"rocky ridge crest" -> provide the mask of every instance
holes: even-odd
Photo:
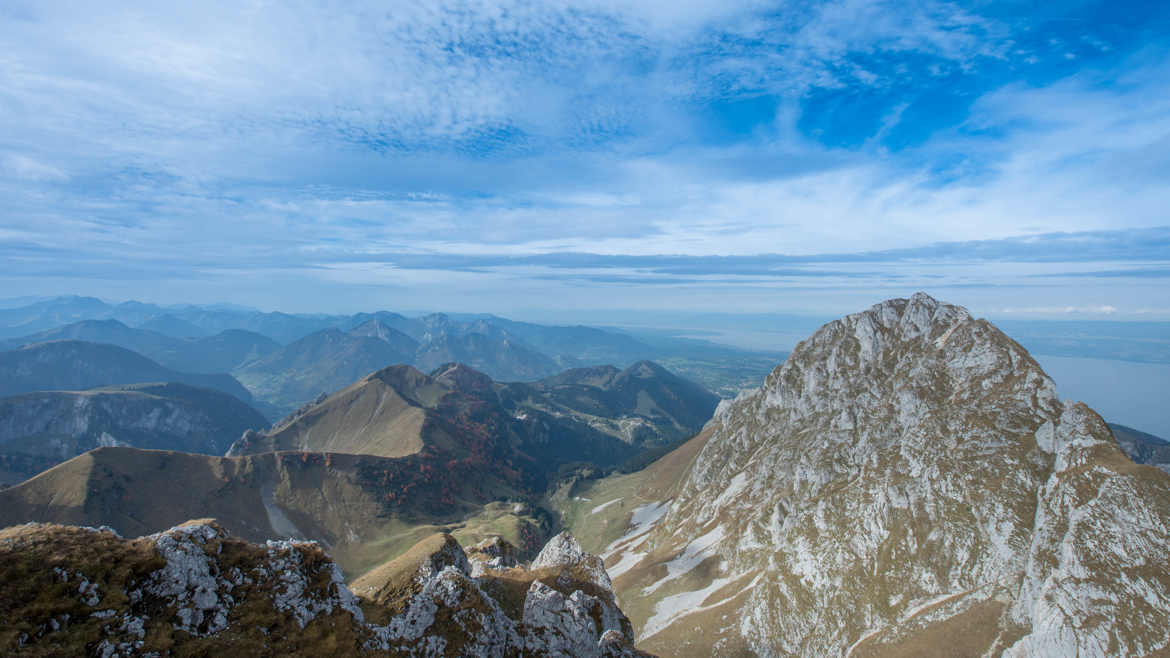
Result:
[[[9,622],[0,633],[0,645],[8,655],[86,654],[107,657],[166,653],[207,654],[229,651],[235,655],[437,655],[534,656],[641,656],[633,647],[629,622],[610,597],[596,597],[596,583],[569,579],[549,585],[522,569],[472,578],[464,550],[448,535],[436,535],[394,562],[394,568],[376,570],[354,583],[361,596],[348,589],[340,570],[314,542],[271,541],[258,546],[231,537],[213,521],[203,519],[134,540],[123,539],[111,530],[34,523],[0,530],[0,611]],[[520,586],[527,588],[519,601],[506,598]]]

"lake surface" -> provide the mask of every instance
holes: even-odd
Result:
[[[1099,359],[1038,355],[1033,354],[1036,359],[1055,382],[1060,398],[1084,401],[1108,421],[1124,425],[1170,440],[1170,365],[1129,362]]]

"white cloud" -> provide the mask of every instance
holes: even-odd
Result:
[[[56,249],[97,262],[226,268],[326,267],[347,284],[360,280],[362,267],[332,263],[330,254],[587,252],[615,254],[722,254],[855,252],[1060,231],[1119,229],[1165,224],[1170,170],[1170,71],[1156,52],[1135,73],[1089,72],[1046,86],[1011,85],[978,99],[966,124],[901,153],[884,152],[879,137],[901,124],[905,105],[886,112],[880,136],[853,150],[830,149],[802,137],[796,129],[800,100],[811,86],[894,86],[897,67],[865,67],[855,56],[902,52],[931,57],[931,77],[991,59],[1032,57],[1011,43],[1008,26],[940,1],[905,4],[850,0],[781,8],[763,2],[571,0],[539,3],[500,1],[371,4],[341,10],[323,3],[211,2],[160,8],[156,3],[29,4],[22,18],[0,15],[0,106],[4,107],[0,191],[8,212],[0,220],[0,240]],[[697,138],[692,109],[745,92],[780,95],[775,121],[744,144],[714,147]],[[454,279],[370,267],[378,281],[455,286]],[[715,304],[728,293],[720,289],[704,298]]]
[[[68,180],[69,176],[64,170],[39,161],[25,155],[14,153],[8,153],[0,157],[0,169],[4,174],[21,180],[41,182],[56,182]]]
[[[1088,306],[1073,306],[1044,306],[1022,307],[1007,307],[994,310],[994,312],[1011,315],[1112,315],[1118,312],[1117,307],[1110,305]]]

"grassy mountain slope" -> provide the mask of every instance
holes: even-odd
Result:
[[[271,453],[232,458],[116,447],[95,449],[48,470],[16,486],[0,491],[0,527],[35,521],[92,526],[109,525],[128,537],[160,531],[191,518],[214,517],[234,534],[253,542],[290,536],[324,542],[347,573],[357,574],[399,554],[424,536],[437,532],[451,532],[474,544],[490,534],[503,534],[507,540],[528,550],[539,547],[547,533],[547,526],[526,504],[495,504],[494,500],[525,497],[527,489],[488,468],[445,467],[447,460],[417,455],[399,459],[320,453]]]
[[[232,454],[287,450],[326,451],[394,457],[416,453],[431,445],[435,449],[484,444],[490,436],[507,447],[504,458],[540,463],[548,475],[564,464],[583,461],[610,467],[638,454],[644,447],[666,443],[695,434],[714,409],[717,399],[711,394],[647,361],[620,372],[614,368],[574,371],[534,384],[493,382],[488,376],[462,364],[446,364],[428,376],[409,365],[387,367],[287,418],[268,432],[250,434],[233,447]]]
[[[447,392],[410,366],[391,366],[370,375],[282,422],[268,432],[251,436],[233,448],[233,454],[291,450],[374,455],[384,457],[397,457],[417,453],[424,448],[423,433],[427,415],[426,406],[432,406]]]
[[[537,382],[532,386],[555,405],[601,418],[637,418],[652,424],[657,435],[646,438],[630,436],[640,443],[663,443],[693,435],[709,419],[718,402],[717,397],[697,384],[677,376],[654,362],[639,361],[624,370],[608,367],[576,369]]]

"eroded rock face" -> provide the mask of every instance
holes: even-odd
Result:
[[[629,639],[629,622],[612,601],[601,597],[591,596],[578,589],[567,596],[536,579],[530,587],[525,598],[523,613],[523,624],[528,631],[525,646],[528,651],[553,655],[579,656],[600,655],[605,653],[605,647],[615,641],[614,633],[619,638]]]
[[[584,552],[579,543],[568,531],[559,534],[551,539],[533,561],[530,568],[534,570],[557,570],[559,580],[581,580],[592,584],[607,592],[612,592],[612,583],[602,560],[598,557]]]
[[[522,642],[516,623],[506,615],[497,603],[481,589],[478,582],[452,565],[422,580],[420,590],[406,602],[405,609],[386,624],[371,626],[373,637],[364,648],[404,655],[450,655],[503,656],[515,652]]]
[[[460,545],[449,535],[439,534],[425,540],[402,557],[354,582],[365,595],[359,599],[346,586],[339,569],[315,543],[275,542],[259,545],[235,540],[214,522],[198,521],[135,540],[124,539],[109,530],[40,524],[17,526],[0,531],[0,611],[7,623],[0,631],[0,645],[6,655],[50,654],[118,656],[158,654],[176,650],[198,654],[229,651],[237,655],[300,655],[519,656],[642,656],[632,645],[632,629],[609,593],[590,580],[576,581],[567,573],[519,569],[476,578]],[[577,555],[577,563],[560,565],[568,569],[595,556]],[[512,594],[524,591],[522,603],[512,600]]]
[[[886,302],[822,327],[769,376],[761,389],[721,406],[706,430],[710,437],[665,498],[635,508],[629,534],[613,544],[605,557],[617,573],[622,602],[653,611],[639,618],[640,639],[649,649],[682,654],[745,648],[760,655],[897,655],[911,647],[941,649],[960,641],[977,655],[1141,655],[1170,645],[1170,478],[1155,469],[1135,465],[1119,451],[1103,421],[1084,405],[1061,403],[1053,383],[1020,345],[965,310],[921,295]]]

